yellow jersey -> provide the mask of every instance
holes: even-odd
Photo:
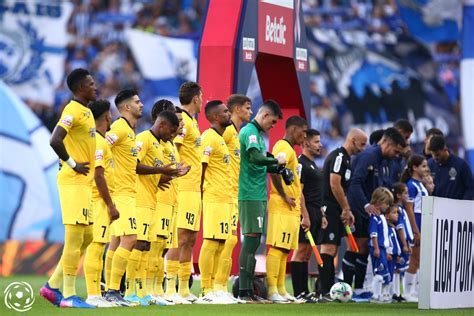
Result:
[[[125,118],[121,117],[113,123],[109,132],[107,132],[105,139],[110,144],[115,166],[115,195],[120,196],[136,196],[136,169],[138,153],[135,138],[135,132]]]
[[[96,132],[95,127],[95,121],[92,113],[89,108],[72,99],[65,107],[57,124],[65,130],[67,134],[63,141],[67,152],[76,162],[81,163],[89,162],[90,172],[86,175],[79,174],[62,161],[60,161],[60,169],[58,175],[58,184],[64,184],[93,185],[96,142],[95,136]]]
[[[201,163],[207,163],[203,187],[203,201],[209,202],[233,203],[232,192],[228,189],[232,186],[230,175],[230,164],[229,151],[222,136],[213,128],[210,128],[202,134],[202,142],[203,150],[201,158]]]
[[[179,178],[179,191],[200,191],[200,185],[202,169],[200,158],[201,156],[201,137],[198,125],[196,119],[192,117],[184,110],[182,116],[184,125],[182,133],[175,137],[174,142],[176,144],[181,144],[180,153],[181,160],[191,167],[190,171],[184,176]]]
[[[95,168],[101,167],[104,168],[104,174],[107,185],[110,195],[114,193],[115,186],[114,171],[114,163],[112,153],[109,145],[103,136],[99,133],[97,133],[96,140],[95,163]],[[93,200],[97,200],[101,199],[101,197],[96,184],[94,180],[93,185]]]
[[[291,185],[287,186],[282,179],[282,184],[285,194],[290,197],[295,198],[296,207],[290,211],[292,212],[296,211],[300,212],[301,206],[300,207],[301,195],[301,185],[300,181],[301,173],[301,166],[298,161],[296,153],[293,148],[288,141],[283,139],[276,142],[273,148],[272,153],[275,157],[283,157],[287,160],[286,167],[292,171],[294,175],[294,181]],[[281,206],[268,210],[279,212],[277,211],[289,210],[289,206],[280,196],[273,184],[271,181],[270,197],[271,203],[269,200],[269,205],[272,204]]]
[[[234,124],[227,126],[227,127],[223,135],[224,140],[228,148],[229,153],[230,157],[230,164],[232,188],[232,195],[236,200],[238,197],[238,181],[240,169],[240,147],[239,134],[235,125]]]
[[[155,136],[151,130],[147,130],[137,135],[136,141],[138,152],[138,159],[141,164],[154,167],[159,167],[164,166],[163,149],[159,139]],[[138,179],[137,184],[137,194],[136,203],[137,207],[156,208],[156,196],[158,189],[158,184],[162,174],[151,174],[149,175],[137,175]]]
[[[173,206],[177,204],[178,179],[170,180],[170,186],[164,190],[158,189],[157,194],[157,200],[161,203]],[[160,144],[162,145],[163,151],[164,164],[176,164],[180,162],[180,157],[177,149],[173,142],[169,141],[166,143],[160,140]]]

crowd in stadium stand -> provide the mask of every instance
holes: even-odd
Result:
[[[140,88],[142,77],[124,40],[124,28],[131,27],[166,36],[184,37],[198,39],[202,24],[206,1],[202,0],[110,0],[106,1],[90,0],[74,0],[74,13],[68,25],[70,39],[67,49],[67,59],[65,67],[65,74],[75,68],[82,67],[92,70],[100,88],[100,98],[112,99],[119,90],[125,87],[133,87]],[[314,27],[338,30],[360,30],[379,33],[393,32],[398,33],[406,32],[406,28],[399,14],[395,0],[304,0],[302,4],[307,27]],[[327,151],[341,144],[345,132],[339,119],[346,109],[343,100],[330,94],[326,86],[325,79],[311,75],[311,102],[312,108],[311,117],[312,127],[321,131]],[[431,52],[438,65],[438,79],[442,84],[455,113],[459,113],[459,48],[457,43],[446,43],[432,48]],[[44,122],[48,128],[52,129],[62,108],[71,97],[64,83],[56,91],[54,106],[28,102]]]

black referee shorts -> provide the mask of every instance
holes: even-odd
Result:
[[[307,204],[307,209],[309,216],[311,224],[309,229],[316,243],[317,239],[318,240],[321,229],[321,226],[322,216],[320,208],[317,206],[308,206]],[[306,237],[304,230],[300,227],[299,238],[299,243],[309,243],[309,241]]]
[[[363,214],[357,211],[353,211],[353,213],[355,220],[355,230],[352,235],[356,238],[369,238],[369,222],[370,218],[369,218],[368,214]]]
[[[328,225],[325,230],[321,230],[317,243],[320,244],[331,244],[339,246],[341,242],[341,239],[344,235],[344,226],[342,221],[340,217],[342,212],[342,210],[338,204],[331,203],[327,203],[326,206],[326,212],[325,212]]]

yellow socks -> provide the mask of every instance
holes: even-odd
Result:
[[[154,279],[153,286],[153,292],[158,296],[163,296],[164,294],[163,288],[164,268],[164,259],[161,255],[158,259],[157,269],[156,276]]]
[[[285,284],[286,278],[286,270],[287,260],[289,253],[287,252],[282,252],[280,263],[280,267],[279,270],[277,283],[278,293],[283,296],[287,293]]]
[[[281,258],[283,254],[283,252],[275,248],[271,247],[268,252],[266,259],[267,282],[268,288],[268,296],[278,293],[277,284],[280,267]]]
[[[120,290],[120,283],[127,266],[127,262],[131,254],[131,252],[124,248],[120,247],[116,249],[112,261],[109,289],[114,290]]]
[[[165,249],[166,245],[166,239],[161,237],[158,237],[157,244],[157,251],[156,270],[155,277],[153,281],[153,291],[155,295],[162,296],[164,295],[163,287],[164,267],[164,262],[163,253]]]
[[[103,261],[103,255],[105,247],[105,244],[102,243],[92,242],[87,249],[84,261],[84,271],[88,296],[93,296],[101,294],[100,289],[100,276],[102,271]]]
[[[192,261],[190,262],[179,263],[178,277],[179,281],[178,293],[184,298],[185,298],[190,295],[189,283],[189,279],[191,274],[192,266]]]
[[[168,260],[167,258],[166,263],[166,296],[170,296],[176,293],[176,279],[177,277],[180,264],[179,261],[175,260]]]
[[[135,291],[136,278],[138,267],[139,266],[142,252],[140,250],[134,249],[131,252],[126,268],[126,291],[125,296],[130,296],[128,295],[136,294]]]
[[[62,261],[60,260],[57,265],[53,273],[49,279],[48,282],[51,288],[58,289],[60,288],[63,282],[63,272]]]
[[[65,238],[63,251],[61,259],[63,270],[63,295],[66,299],[71,296],[76,295],[75,282],[76,276],[81,254],[81,248],[83,244],[84,240],[84,235],[86,226],[80,225],[65,225]]]
[[[231,235],[231,237],[226,240],[221,254],[220,255],[218,262],[214,270],[216,271],[214,289],[217,291],[222,290],[227,292],[227,285],[232,265],[232,253],[235,246],[238,240],[236,235]]]
[[[150,243],[150,248],[148,258],[146,276],[146,289],[147,293],[151,294],[156,295],[154,287],[155,275],[156,277],[158,262],[158,246],[156,241],[154,241]]]
[[[212,277],[214,266],[215,255],[218,250],[219,246],[219,242],[215,240],[209,239],[204,239],[200,252],[199,259],[198,263],[201,277],[201,286],[202,294],[205,295],[213,289],[212,284]],[[180,289],[181,287],[181,282],[182,282],[180,277]]]
[[[112,262],[114,255],[115,251],[113,250],[108,249],[106,254],[105,261],[105,274],[106,290],[108,290],[110,285],[111,271],[112,266]]]
[[[51,288],[58,289],[63,285],[63,267],[61,259],[60,259],[48,282]],[[92,233],[92,226],[83,226],[85,227],[84,236],[84,240],[81,246],[80,250],[80,254],[82,257],[82,255],[86,249],[91,239]]]
[[[141,258],[137,273],[136,279],[136,283],[137,287],[136,289],[138,297],[144,297],[148,294],[152,294],[151,292],[149,293],[146,290],[145,281],[146,283],[147,269],[149,255],[149,251],[143,251],[141,255]]]

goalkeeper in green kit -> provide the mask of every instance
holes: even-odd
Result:
[[[255,118],[241,130],[239,136],[240,140],[241,152],[238,199],[238,207],[241,232],[244,236],[239,258],[239,298],[249,303],[264,303],[268,301],[253,294],[253,280],[256,262],[255,254],[260,244],[260,238],[264,230],[265,215],[267,206],[267,172],[280,174],[287,185],[293,181],[293,175],[290,170],[283,167],[287,161],[283,158],[274,158],[271,154],[267,154],[266,147],[262,134],[274,127],[278,120],[282,119],[282,113],[280,107],[275,101],[267,100],[261,106]]]

